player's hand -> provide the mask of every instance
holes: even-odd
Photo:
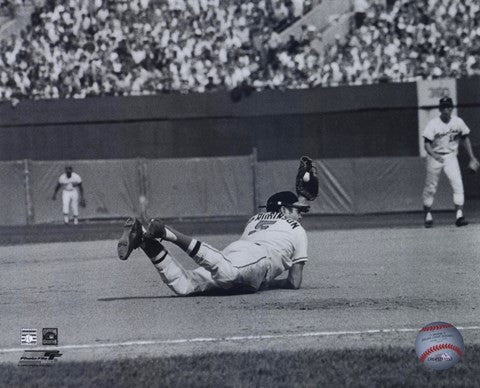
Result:
[[[307,156],[302,156],[298,169],[295,183],[297,195],[302,199],[311,201],[315,200],[318,195],[319,189],[319,180],[318,175],[317,168],[313,160]]]
[[[480,166],[480,164],[478,160],[474,157],[469,161],[468,168],[471,173],[475,173],[479,170]]]

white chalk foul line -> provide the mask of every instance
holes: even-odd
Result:
[[[205,337],[186,339],[160,340],[130,341],[112,343],[96,344],[85,344],[57,346],[53,349],[65,350],[86,349],[109,348],[135,346],[162,345],[169,345],[195,343],[225,342],[234,341],[266,340],[271,339],[284,339],[291,338],[314,337],[344,336],[398,333],[419,332],[419,328],[398,328],[396,329],[376,329],[352,331],[334,331],[312,332],[285,334],[263,335],[240,336],[220,337]],[[35,351],[36,347],[24,347],[20,348],[0,348],[0,353],[6,353],[17,352],[31,349]],[[465,327],[457,326],[457,330],[480,330],[480,326],[469,326]]]

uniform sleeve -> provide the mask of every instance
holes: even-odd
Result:
[[[431,141],[435,140],[434,139],[434,123],[432,119],[431,121],[429,121],[424,131],[423,132],[423,137]]]
[[[469,128],[463,120],[464,119],[462,119],[458,117],[459,123],[461,130],[461,132],[462,136],[466,136],[466,135],[470,134],[470,130]]]
[[[305,230],[302,226],[302,228],[296,230],[295,239],[295,250],[293,255],[292,262],[294,264],[308,261],[308,256],[307,251],[308,243],[307,236]]]
[[[62,185],[65,183],[64,180],[64,175],[62,175],[64,174],[60,175],[58,179],[58,183]]]
[[[82,183],[82,179],[81,179],[80,175],[79,175],[75,173],[75,183],[79,184]]]

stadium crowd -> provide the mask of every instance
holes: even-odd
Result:
[[[0,0],[0,17],[5,17],[10,18],[15,16],[17,7],[25,5],[24,4],[25,0]]]
[[[303,26],[301,36],[284,42],[279,37],[279,32],[312,8],[312,1],[302,0],[134,0],[46,0],[44,7],[36,7],[31,17],[31,25],[18,36],[0,42],[0,100],[17,100],[25,98],[79,98],[102,95],[143,95],[170,92],[203,92],[220,89],[235,90],[254,90],[286,88],[307,88],[319,85],[360,84],[387,81],[399,82],[431,77],[455,77],[480,73],[480,6],[477,0],[466,0],[461,3],[451,0],[396,1],[386,9],[385,2],[371,1],[360,22],[352,17],[352,29],[345,39],[340,38],[320,52],[315,49],[315,41],[322,38],[314,26]]]
[[[330,78],[335,83],[357,84],[388,81],[397,82],[410,81],[421,78],[439,78],[467,76],[480,74],[480,3],[476,0],[466,0],[462,2],[451,0],[419,0],[415,1],[397,0],[388,12],[382,4],[374,3],[368,8],[364,19],[358,28],[352,28],[344,43],[339,42],[328,49],[326,56],[328,60],[326,66],[330,67]]]

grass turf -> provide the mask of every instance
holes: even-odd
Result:
[[[443,371],[431,371],[420,364],[413,349],[391,347],[380,349],[342,350],[329,351],[321,350],[309,350],[298,352],[283,352],[273,351],[206,354],[193,357],[183,356],[151,359],[143,358],[111,361],[66,363],[60,359],[56,364],[49,367],[30,367],[7,364],[0,365],[0,386],[63,387],[74,387],[78,386],[99,387],[111,386],[118,387],[216,387],[327,387],[334,386],[367,387],[403,386],[408,387],[463,387],[476,386],[480,378],[480,345],[467,347],[462,361],[450,369]]]

